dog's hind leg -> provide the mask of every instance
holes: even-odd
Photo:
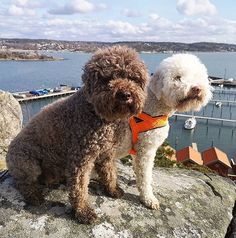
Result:
[[[39,183],[39,177],[41,173],[41,169],[38,163],[38,161],[29,159],[26,155],[25,157],[21,158],[19,157],[15,157],[11,159],[8,158],[8,166],[10,173],[14,179],[14,182],[16,187],[20,192],[23,196],[27,204],[38,205],[44,201],[43,195],[42,192],[42,187]]]
[[[158,199],[154,196],[152,186],[152,171],[154,160],[156,153],[156,148],[147,150],[144,148],[141,149],[137,151],[137,155],[136,156],[132,156],[133,158],[133,165],[136,177],[137,186],[140,193],[140,198],[141,202],[149,208],[154,209],[159,209],[159,203]]]
[[[39,205],[44,201],[44,197],[42,192],[42,188],[40,184],[38,182],[34,181],[29,181],[29,180],[24,182],[16,180],[15,182],[16,186],[22,195],[23,195],[25,202],[31,205]]]
[[[99,177],[101,184],[103,184],[108,195],[114,198],[119,198],[123,196],[124,192],[117,184],[117,173],[116,162],[112,152],[103,154],[96,160],[95,165],[95,169]]]

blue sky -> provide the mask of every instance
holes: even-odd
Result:
[[[67,40],[102,41],[164,41],[193,42],[204,41],[230,43],[236,43],[236,13],[235,15],[236,4],[236,0],[128,0],[40,0],[0,0],[0,38],[37,38]]]

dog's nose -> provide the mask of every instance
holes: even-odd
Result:
[[[119,91],[119,93],[118,91],[116,95],[119,100],[125,102],[131,100],[131,93],[129,92],[123,92]]]
[[[191,94],[194,96],[198,96],[201,90],[198,86],[195,86],[191,88]]]

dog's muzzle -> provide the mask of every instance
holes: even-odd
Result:
[[[124,91],[119,91],[116,93],[116,97],[119,102],[123,104],[131,104],[133,101],[132,95],[129,91],[123,92]]]
[[[195,98],[198,97],[201,92],[201,89],[197,86],[195,86],[191,88],[189,93],[189,97]]]

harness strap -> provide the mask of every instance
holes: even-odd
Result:
[[[131,117],[129,121],[130,128],[132,132],[132,149],[128,152],[133,155],[137,154],[136,153],[136,150],[134,149],[134,145],[137,143],[139,133],[148,131],[154,129],[166,126],[168,122],[168,116],[166,115],[154,116],[154,117],[144,112],[143,112],[135,116]]]

